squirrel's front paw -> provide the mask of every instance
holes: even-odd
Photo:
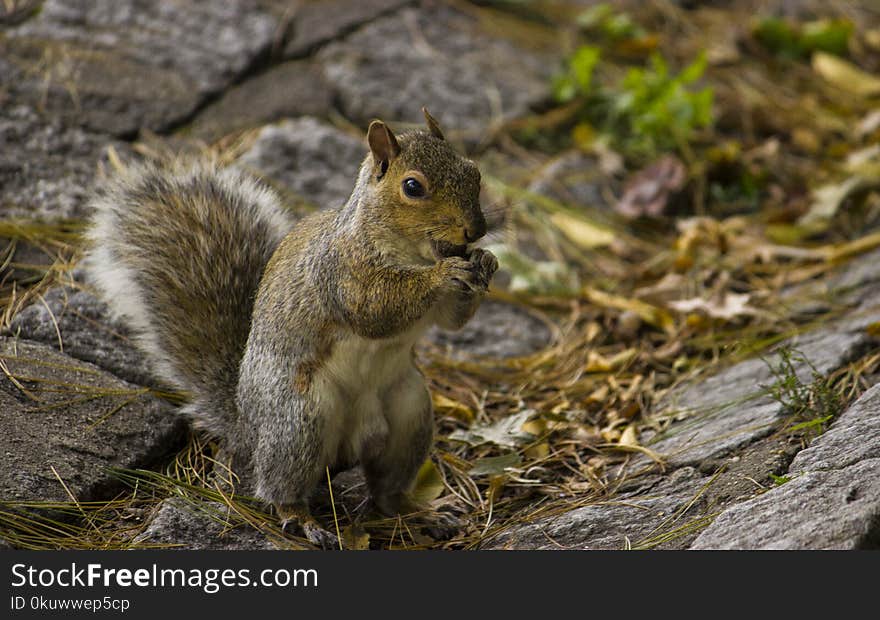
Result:
[[[490,281],[499,266],[497,259],[490,251],[479,248],[475,248],[469,258],[472,269],[477,275],[482,283],[484,289],[487,289]]]
[[[471,292],[480,290],[482,286],[482,279],[472,263],[468,260],[455,256],[442,259],[437,265],[440,273],[442,287],[451,292]]]
[[[498,266],[497,260],[492,253],[482,249],[475,249],[467,260],[456,256],[445,258],[438,264],[443,278],[443,285],[453,291],[478,292],[486,291],[491,278]]]

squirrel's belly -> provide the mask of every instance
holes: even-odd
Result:
[[[341,461],[353,462],[359,459],[361,448],[368,441],[374,441],[388,432],[388,416],[406,415],[405,412],[389,411],[387,405],[389,393],[409,384],[409,377],[418,372],[414,367],[411,351],[418,334],[408,334],[392,339],[373,340],[352,336],[335,344],[331,355],[315,377],[311,390],[319,392],[320,412],[324,417],[325,433],[329,434],[327,445],[336,445],[336,455],[329,455],[329,462]]]
[[[381,390],[394,383],[412,367],[411,350],[415,338],[398,338],[374,340],[352,336],[336,343],[329,358],[324,365],[323,373],[341,389],[355,398],[362,393]]]

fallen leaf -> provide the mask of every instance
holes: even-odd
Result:
[[[433,393],[432,398],[435,412],[443,416],[450,416],[465,422],[469,423],[473,422],[475,415],[473,410],[469,407],[463,404],[453,400],[439,393]]]
[[[615,206],[615,211],[628,218],[634,218],[648,216],[656,217],[665,214],[671,196],[683,189],[687,176],[687,171],[683,163],[676,157],[672,155],[667,155],[638,172],[629,179],[625,185],[623,195]]]
[[[717,319],[730,320],[742,316],[759,314],[758,310],[748,305],[750,294],[740,294],[727,292],[722,294],[720,298],[704,299],[700,297],[669,302],[669,307],[682,313],[698,312]]]
[[[645,286],[635,290],[635,294],[638,298],[647,300],[653,302],[661,302],[668,301],[673,298],[680,295],[687,285],[687,278],[677,273],[671,272],[666,274],[658,281],[650,286]]]
[[[524,424],[536,416],[536,412],[530,409],[508,416],[489,425],[476,425],[467,430],[459,429],[449,435],[450,439],[464,442],[472,446],[478,446],[488,443],[508,447],[517,447],[535,440],[535,436],[522,430]]]
[[[590,302],[598,306],[623,310],[630,310],[634,312],[645,322],[660,328],[669,333],[674,333],[675,327],[673,318],[666,310],[639,300],[618,296],[585,286],[582,293]]]
[[[851,152],[847,157],[844,166],[845,170],[854,175],[862,177],[868,180],[867,185],[877,185],[877,179],[880,179],[880,144],[874,144],[874,145]]]
[[[547,431],[547,421],[541,418],[533,418],[522,425],[521,430],[537,437],[544,435]]]
[[[413,500],[418,503],[427,504],[436,499],[441,495],[444,489],[444,483],[441,473],[432,460],[428,459],[423,463],[418,472],[416,478],[411,494]]]
[[[830,184],[818,188],[813,191],[813,201],[807,212],[797,220],[797,224],[817,232],[825,229],[846,199],[857,193],[862,192],[865,188],[876,184],[876,182],[871,182],[860,176],[853,176],[840,183]]]
[[[473,477],[491,475],[501,475],[509,468],[517,468],[522,462],[520,455],[514,451],[500,456],[483,458],[475,461],[473,466],[467,473]]]
[[[791,132],[792,143],[802,151],[809,154],[816,154],[821,150],[822,146],[821,137],[815,132],[809,129],[802,127],[798,127]]]
[[[340,533],[342,538],[343,546],[344,550],[369,550],[370,536],[363,528],[357,525],[351,525],[344,528]]]
[[[586,249],[591,249],[608,246],[614,241],[616,236],[612,231],[581,218],[562,212],[556,212],[550,215],[551,222],[571,241],[580,247]]]
[[[880,78],[864,71],[853,64],[836,56],[822,52],[816,52],[812,58],[812,66],[815,72],[831,84],[853,94],[864,97],[880,95]]]
[[[880,110],[875,110],[870,112],[856,124],[854,133],[857,140],[874,133],[878,129],[880,129]]]
[[[636,425],[634,424],[629,424],[623,432],[618,440],[618,444],[625,447],[634,448],[639,446]]]
[[[542,442],[537,444],[530,446],[525,449],[525,453],[529,458],[537,460],[544,459],[549,455],[550,451],[549,442]]]

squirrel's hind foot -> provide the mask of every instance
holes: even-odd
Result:
[[[435,540],[444,541],[452,539],[464,529],[465,522],[453,514],[445,511],[437,511],[417,516],[415,520],[421,531]]]
[[[282,531],[286,533],[297,533],[301,532],[310,543],[324,550],[331,550],[340,549],[339,537],[320,526],[307,508],[302,506],[276,505],[275,510],[279,518]]]

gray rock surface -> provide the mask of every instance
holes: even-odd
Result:
[[[255,142],[239,160],[239,165],[266,178],[271,184],[316,207],[338,206],[344,203],[351,193],[359,166],[367,151],[365,140],[357,138],[315,118],[306,117],[267,126],[260,130]]]
[[[799,452],[791,463],[789,471],[793,473],[808,472],[818,470],[843,469],[864,460],[880,459],[880,385],[875,385],[864,394],[833,422],[831,427],[807,448]]]
[[[446,355],[459,359],[472,359],[476,357],[497,358],[505,358],[529,355],[550,344],[551,334],[547,325],[524,310],[503,302],[489,300],[481,304],[474,316],[461,330],[455,331],[443,330],[434,326],[427,334],[427,339],[444,350]]]
[[[421,106],[427,106],[449,134],[465,129],[472,139],[478,139],[498,116],[507,119],[525,114],[530,107],[548,97],[548,79],[556,67],[553,60],[536,52],[529,51],[482,29],[477,20],[442,5],[432,5],[422,9],[404,9],[365,25],[341,41],[329,44],[316,55],[324,68],[328,80],[339,91],[342,110],[350,118],[364,124],[373,118],[422,123]]]
[[[0,499],[11,502],[38,501],[71,502],[65,486],[78,501],[101,499],[116,485],[107,468],[134,468],[151,466],[180,446],[186,425],[169,404],[143,392],[141,388],[125,383],[92,365],[59,353],[44,345],[11,338],[0,338],[0,360],[5,368],[0,380],[0,452],[6,465],[0,469]]]
[[[721,515],[697,538],[691,548],[700,550],[711,549],[837,549],[880,548],[880,459],[868,459],[841,470],[823,470],[804,474],[752,500],[738,504]]]
[[[188,116],[205,96],[217,92],[232,82],[272,45],[278,26],[277,19],[250,0],[191,3],[139,0],[45,0],[36,16],[5,32],[6,51],[21,68],[16,90],[53,113],[68,116],[94,129],[122,135],[144,127],[160,130]]]
[[[528,524],[519,525],[499,533],[482,547],[491,549],[624,549],[628,545],[637,546],[684,524],[693,517],[685,510],[676,519],[676,513],[693,499],[707,479],[692,468],[686,467],[677,470],[654,486],[627,494],[623,494],[607,502],[598,502]]]
[[[109,136],[73,127],[67,127],[57,120],[44,121],[29,105],[4,104],[0,95],[0,217],[60,219],[81,217],[84,213],[84,205],[89,189],[93,184],[98,162],[108,146],[116,144]],[[0,94],[2,92],[3,58],[0,50]]]
[[[831,549],[880,548],[880,385],[876,385],[865,393],[842,414],[823,435],[814,440],[810,446],[797,454],[788,469],[790,481],[751,500],[737,505],[722,513],[694,542],[693,549]]]
[[[703,460],[716,457],[748,444],[770,433],[778,421],[788,413],[783,405],[769,397],[765,389],[775,381],[769,365],[778,366],[779,355],[774,354],[762,359],[749,359],[705,380],[688,386],[672,395],[667,403],[670,411],[679,412],[680,422],[660,435],[642,437],[643,444],[666,456],[668,465],[677,466],[698,463]],[[796,363],[798,377],[803,384],[812,384],[814,370],[824,376],[859,355],[877,341],[863,328],[880,317],[874,310],[824,329],[797,337],[785,343],[811,363]]]
[[[125,326],[109,318],[107,305],[88,292],[71,288],[59,287],[48,291],[43,297],[45,303],[38,301],[25,308],[14,317],[10,326],[10,332],[17,337],[43,343],[70,356],[93,364],[125,380],[142,385],[155,385],[156,380],[150,371],[143,356],[128,338]]]
[[[384,15],[408,4],[414,4],[412,0],[312,0],[308,0],[299,3],[291,16],[291,26],[284,52],[285,57],[300,57],[320,45],[337,38],[354,28]]]
[[[262,533],[247,525],[230,525],[226,506],[216,502],[201,502],[197,504],[177,498],[171,498],[163,501],[153,515],[144,531],[136,537],[135,542],[143,546],[159,546],[167,548],[181,548],[191,550],[270,550],[278,548]]]
[[[325,116],[332,107],[333,92],[314,63],[307,60],[287,61],[274,67],[261,74],[245,81],[226,91],[221,97],[204,108],[189,126],[184,130],[187,134],[208,140],[216,139],[230,132],[280,120],[286,117],[309,116]]]

